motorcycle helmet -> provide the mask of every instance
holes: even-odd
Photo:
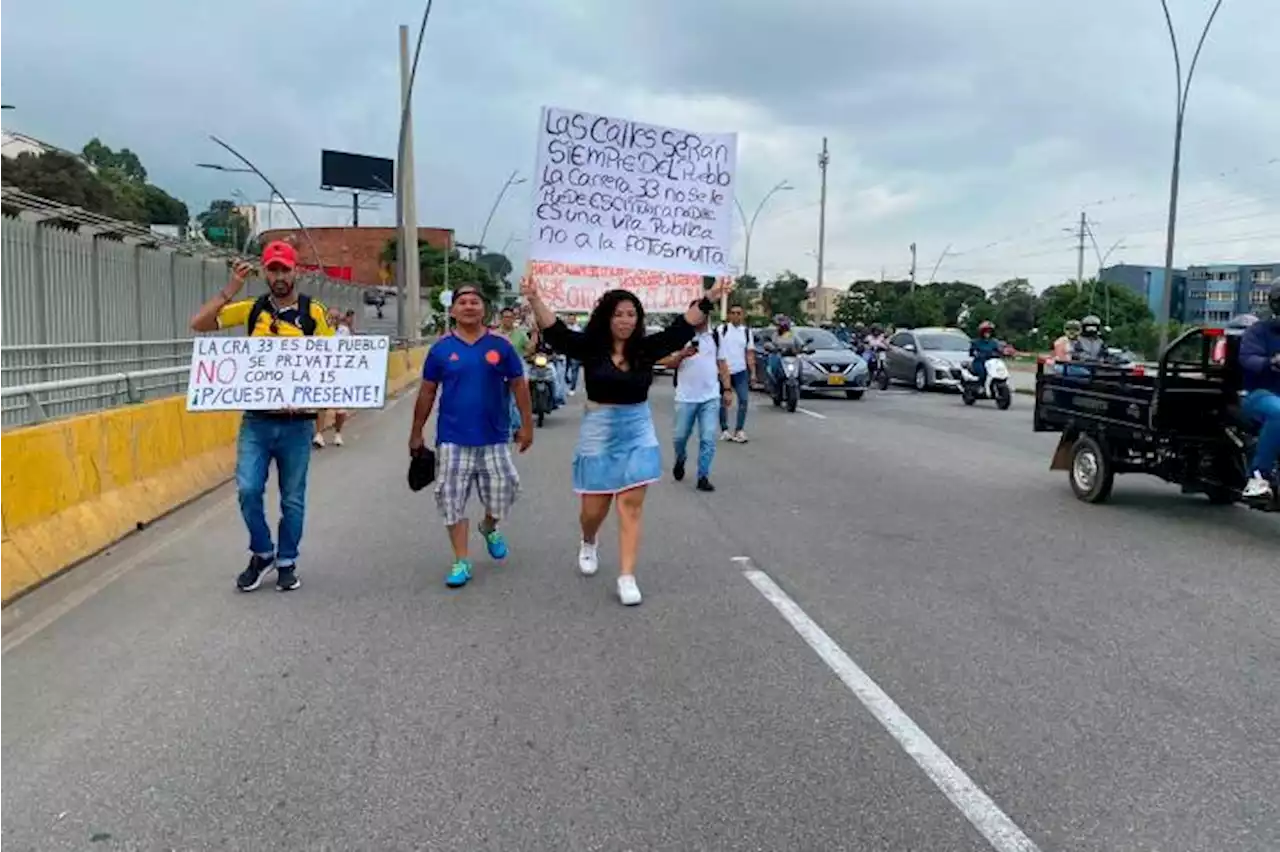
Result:
[[[1073,319],[1067,321],[1064,326],[1064,333],[1068,338],[1073,340],[1080,335],[1082,326],[1081,321]]]
[[[995,326],[992,321],[987,320],[980,323],[978,327],[978,333],[980,337],[994,335]]]
[[[774,318],[774,323],[779,331],[784,331],[790,328],[791,324],[791,320],[788,316],[781,314],[777,314]]]
[[[1089,338],[1095,338],[1099,336],[1101,330],[1102,322],[1100,318],[1094,315],[1087,315],[1080,323],[1082,336]]]

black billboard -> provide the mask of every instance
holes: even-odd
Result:
[[[393,159],[322,149],[321,189],[345,189],[383,193],[394,193],[394,163]]]

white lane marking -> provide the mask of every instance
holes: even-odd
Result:
[[[796,411],[817,419],[827,419],[826,415],[801,407],[797,407]]]
[[[743,569],[744,576],[781,615],[839,678],[975,828],[982,834],[996,852],[1039,852],[1038,847],[931,739],[766,573],[752,567],[749,559],[739,557],[733,560]]]
[[[103,572],[92,581],[77,589],[38,613],[4,637],[1,655],[6,655],[44,630],[119,579],[200,528],[220,514],[228,511],[238,498],[233,495],[220,500],[197,516],[185,522],[133,556]],[[85,567],[79,564],[69,570],[73,572],[81,570]],[[100,559],[102,555],[95,555],[88,560]]]

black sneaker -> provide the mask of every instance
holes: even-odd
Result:
[[[243,592],[250,592],[256,590],[261,584],[264,574],[273,567],[274,557],[264,557],[253,555],[247,567],[237,577],[236,582],[237,588]]]
[[[300,587],[300,580],[297,576],[296,571],[297,566],[295,565],[281,566],[277,570],[277,591],[285,592],[294,590]]]
[[[685,474],[685,463],[682,461],[677,461],[673,468],[673,476],[676,481],[683,481]]]
[[[696,487],[698,491],[707,492],[713,492],[716,490],[707,477],[701,477],[698,481]]]

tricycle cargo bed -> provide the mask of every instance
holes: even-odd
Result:
[[[1036,431],[1077,431],[1106,426],[1141,432],[1157,432],[1189,438],[1208,438],[1220,434],[1224,404],[1221,384],[1212,380],[1187,376],[1164,376],[1157,393],[1157,377],[1141,375],[1084,378],[1061,376],[1041,372],[1037,375],[1034,427]]]

